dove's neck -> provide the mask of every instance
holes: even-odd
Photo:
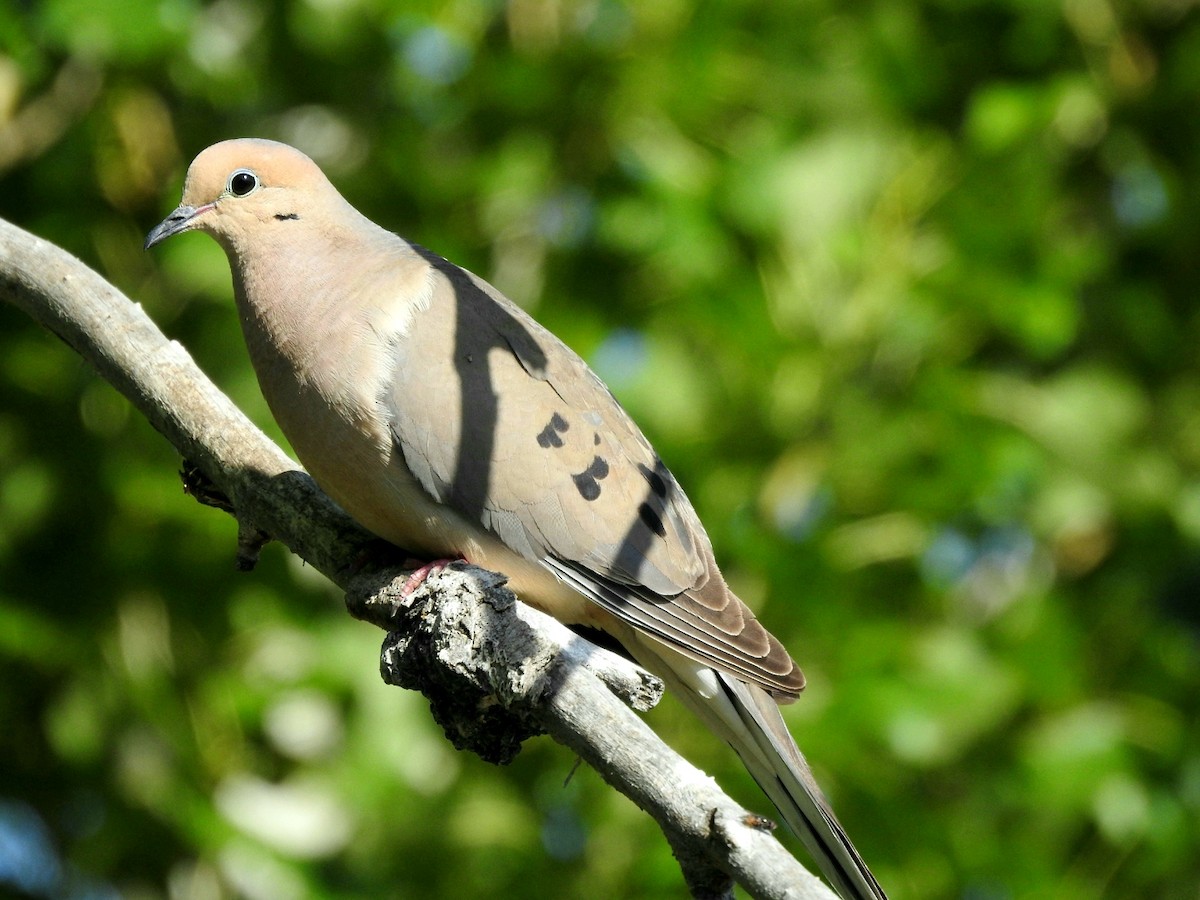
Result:
[[[379,389],[391,373],[394,342],[405,321],[429,303],[433,270],[404,240],[372,223],[347,205],[347,214],[267,223],[267,238],[256,240],[250,249],[228,247],[238,309],[249,352],[263,392],[277,420],[294,445],[298,443],[294,432],[351,425],[359,429],[372,429]]]
[[[278,355],[300,370],[309,370],[317,358],[350,350],[345,344],[353,340],[381,305],[404,302],[407,281],[419,280],[427,264],[415,255],[404,240],[359,216],[360,222],[325,221],[284,221],[267,226],[267,234],[247,248],[231,248],[229,253],[239,314],[254,363],[270,364]]]

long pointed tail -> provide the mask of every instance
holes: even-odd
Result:
[[[823,795],[799,749],[787,729],[776,702],[765,690],[716,672],[720,685],[744,728],[725,735],[756,781],[774,804],[789,827],[801,840],[826,878],[844,900],[886,900],[886,895],[843,829]],[[724,719],[720,705],[708,702],[707,708]]]
[[[776,807],[789,828],[801,840],[826,879],[843,900],[887,900],[886,895],[841,826],[812,775],[806,761],[788,731],[775,700],[766,691],[683,656],[653,640],[637,637],[626,645],[642,664],[664,678],[672,692],[712,730],[732,746],[754,778]]]

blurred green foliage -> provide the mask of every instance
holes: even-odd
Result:
[[[805,666],[811,688],[787,715],[849,831],[894,898],[1200,897],[1200,190],[1200,17],[1188,0],[880,0],[853,2],[502,0],[13,0],[0,7],[0,214],[78,254],[145,307],[257,421],[272,428],[240,343],[223,254],[200,236],[141,253],[141,236],[175,204],[187,160],[212,141],[244,134],[280,138],[306,149],[370,217],[489,277],[591,360],[647,431],[697,503],[731,581]],[[650,820],[604,786],[559,746],[538,739],[505,771],[451,751],[419,698],[382,686],[376,671],[377,632],[346,617],[333,590],[276,546],[252,576],[233,573],[234,522],[181,496],[174,451],[64,347],[7,306],[0,312],[0,892],[41,898],[679,897],[678,871]],[[768,806],[729,753],[668,702],[650,718],[671,741],[754,809]]]

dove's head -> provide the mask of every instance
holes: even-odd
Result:
[[[240,247],[266,237],[309,216],[325,216],[345,203],[315,163],[301,152],[285,144],[259,139],[237,139],[214,144],[201,152],[188,169],[180,205],[147,235],[145,245],[147,249],[175,234],[195,229],[210,234],[230,252],[236,253]]]

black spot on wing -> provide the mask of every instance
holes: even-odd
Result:
[[[602,457],[596,456],[584,472],[577,474],[572,474],[572,479],[581,496],[589,502],[598,499],[601,493],[600,481],[609,475],[609,465]]]
[[[633,578],[640,578],[646,561],[646,556],[655,534],[663,534],[654,528],[654,521],[663,529],[662,514],[671,505],[671,495],[675,486],[671,475],[657,455],[654,459],[654,470],[642,464],[638,467],[648,486],[641,506],[655,515],[648,523],[639,507],[639,519],[632,520],[615,558],[614,570],[631,574]]]
[[[660,537],[665,538],[666,532],[664,525],[660,516],[648,503],[642,503],[639,507],[639,516],[642,522],[652,531]]]
[[[569,429],[569,423],[556,411],[547,424],[536,438],[538,445],[545,449],[554,448],[561,448],[565,444],[560,435]]]
[[[667,483],[658,471],[650,469],[643,464],[639,464],[638,468],[643,476],[647,481],[655,495],[661,498],[666,498],[668,490]],[[661,461],[656,459],[656,469],[663,469]]]
[[[580,495],[587,501],[595,501],[600,495],[601,491],[598,482],[585,473],[581,475],[572,475],[572,478]]]

